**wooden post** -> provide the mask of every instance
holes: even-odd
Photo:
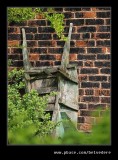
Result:
[[[65,43],[63,51],[62,59],[61,64],[61,68],[64,70],[66,70],[67,66],[69,63],[69,56],[70,48],[70,44],[72,29],[73,23],[70,23],[69,33],[68,34],[68,38],[66,42]]]
[[[23,42],[23,47],[22,51],[23,57],[23,63],[25,72],[29,70],[31,67],[31,65],[29,61],[29,56],[27,48],[27,44],[26,39],[25,29],[23,28],[22,28]],[[30,75],[27,73],[25,73],[25,78],[26,88],[26,92],[29,92],[30,90]]]

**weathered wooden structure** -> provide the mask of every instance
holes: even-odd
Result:
[[[48,94],[53,91],[58,92],[58,94],[54,97],[49,100],[47,111],[50,111],[52,114],[52,121],[56,121],[57,122],[61,121],[60,125],[55,129],[54,134],[56,136],[60,136],[60,138],[63,134],[63,133],[67,131],[71,125],[69,126],[64,123],[63,118],[64,120],[68,119],[71,122],[75,122],[75,130],[76,128],[77,123],[78,103],[78,78],[76,65],[69,65],[69,60],[70,42],[72,30],[72,23],[70,23],[69,33],[68,35],[68,39],[65,43],[62,57],[61,66],[57,66],[43,67],[45,66],[39,67],[32,67],[29,61],[29,57],[28,55],[26,39],[25,30],[26,29],[22,28],[23,40],[23,60],[25,72],[26,88],[27,92],[30,92],[31,89],[35,89],[38,91],[39,95],[43,95]]]

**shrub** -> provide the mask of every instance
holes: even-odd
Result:
[[[45,112],[46,106],[47,108],[48,100],[49,96],[53,96],[56,94],[54,93],[41,97],[38,94],[36,90],[30,90],[32,91],[23,95],[20,94],[20,89],[21,89],[25,86],[24,82],[22,78],[24,77],[24,72],[22,69],[18,71],[16,69],[12,69],[14,70],[8,72],[8,82],[9,80],[8,89],[8,143],[11,144],[31,144],[38,143],[39,145],[40,141],[39,140],[47,135],[50,135],[55,127],[56,127],[56,123],[52,122],[50,119],[50,114]]]

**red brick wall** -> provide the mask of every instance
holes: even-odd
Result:
[[[110,35],[111,23],[111,8],[100,8],[92,7],[90,8],[56,8],[57,11],[62,13],[63,12],[65,16],[65,29],[64,33],[67,35],[70,23],[73,23],[73,28],[71,44],[70,55],[70,63],[77,63],[78,65],[79,94],[79,106],[80,110],[78,113],[78,128],[84,130],[90,129],[92,124],[96,123],[96,122],[102,114],[102,111],[99,111],[97,115],[98,118],[92,117],[90,116],[91,110],[96,110],[97,106],[102,106],[104,110],[108,106],[110,106],[110,63],[111,51],[110,47],[111,39]],[[49,25],[50,23],[44,19],[38,14],[33,20],[26,21],[20,24],[14,23],[9,24],[8,29],[8,58],[13,60],[13,63],[11,67],[23,67],[22,54],[22,50],[16,46],[23,44],[22,43],[21,27],[24,27],[26,31],[26,35],[28,46],[28,50],[30,54],[30,61],[33,66],[49,66],[60,65],[63,50],[64,42],[59,40],[53,29]]]

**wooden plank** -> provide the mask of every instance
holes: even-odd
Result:
[[[54,104],[48,104],[48,108],[47,106],[46,111],[53,111],[54,109]]]
[[[61,77],[62,75],[64,79],[65,77],[65,79],[75,83],[78,84],[78,82],[77,78],[75,79],[76,78],[70,75],[66,72],[65,72],[62,70],[57,71],[61,74]]]
[[[79,108],[77,104],[69,103],[68,102],[64,103],[66,101],[62,102],[64,101],[62,100],[63,101],[59,100],[59,103],[61,107],[59,108],[64,109],[65,109],[69,110],[73,112],[74,111],[78,112],[78,108]]]
[[[46,78],[48,79],[44,78],[46,79],[39,79],[35,80],[35,79],[30,81],[31,85],[32,90],[33,89],[37,89],[38,87],[38,89],[42,88],[51,87],[57,87],[58,85],[57,79],[55,78]]]
[[[61,77],[60,78],[59,82],[60,86],[60,90],[59,88],[60,92],[60,100],[59,102],[71,107],[72,106],[73,108],[78,109],[78,85],[74,83],[69,83],[71,82],[67,81]]]
[[[43,94],[50,93],[50,92],[55,91],[56,92],[57,91],[57,87],[45,87],[47,88],[43,88],[37,89],[39,88],[36,89],[39,94]]]
[[[23,60],[24,68],[25,70],[29,70],[31,66],[30,62],[29,61],[29,56],[27,48],[27,44],[26,39],[25,29],[23,28],[22,28],[23,42],[23,50],[22,48]]]
[[[65,43],[63,51],[62,59],[61,64],[61,68],[65,70],[66,70],[66,68],[69,63],[69,58],[70,46],[70,42],[72,30],[73,23],[70,23],[69,33],[68,34],[68,38],[66,42]]]

